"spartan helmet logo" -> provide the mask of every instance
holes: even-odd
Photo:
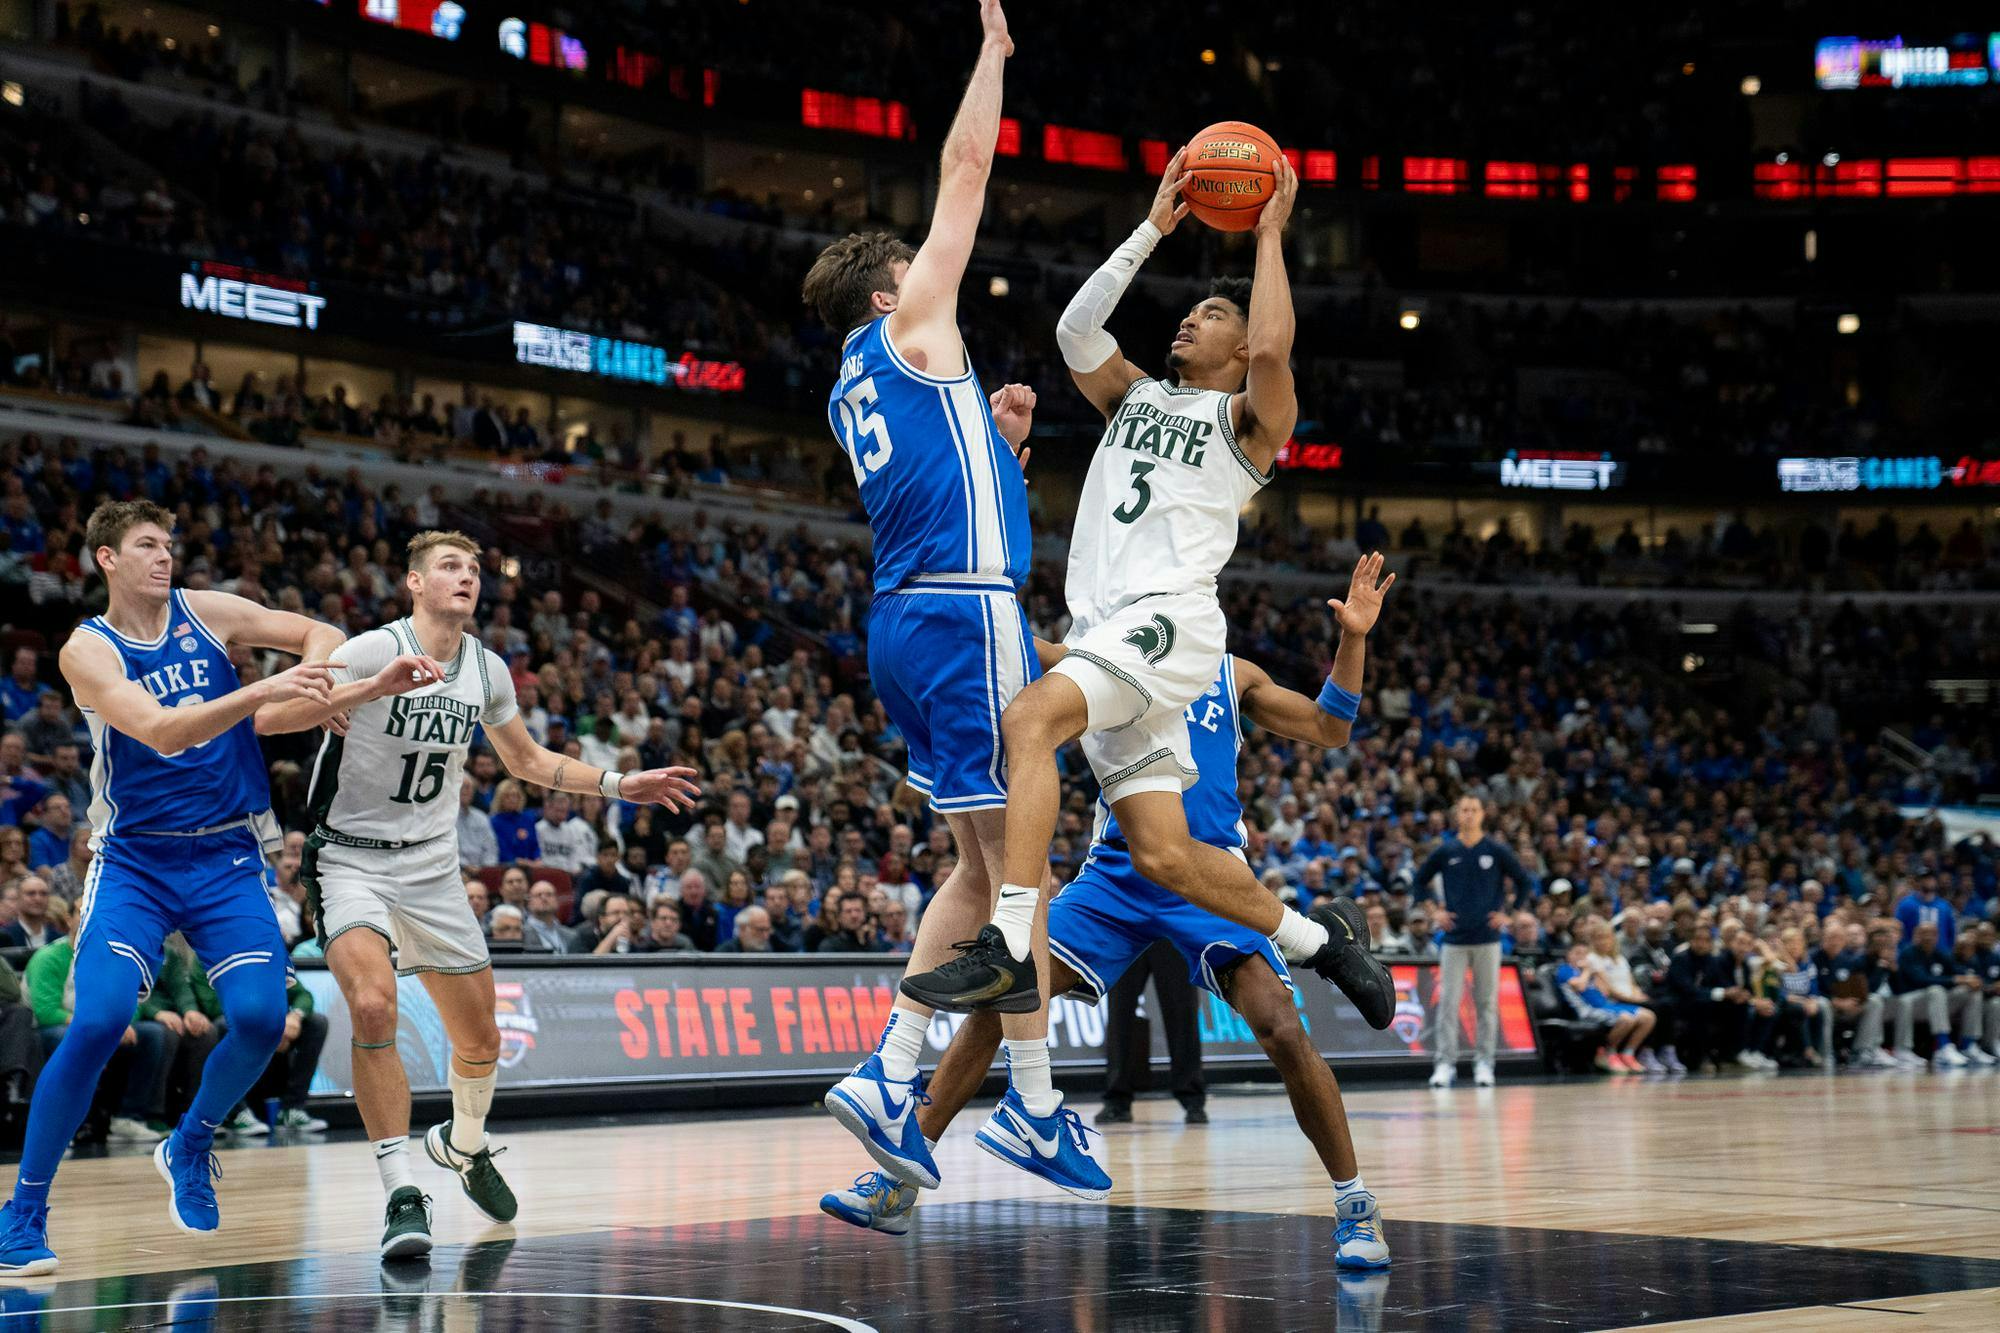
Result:
[[[1172,650],[1176,636],[1174,623],[1162,615],[1156,614],[1150,618],[1150,623],[1136,627],[1124,636],[1122,641],[1132,644],[1139,652],[1148,664],[1156,664]]]

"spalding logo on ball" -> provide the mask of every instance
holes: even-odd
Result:
[[[1267,134],[1246,123],[1227,120],[1204,129],[1189,142],[1183,166],[1189,177],[1182,188],[1193,215],[1210,226],[1222,231],[1245,231],[1254,227],[1274,189],[1279,148]]]

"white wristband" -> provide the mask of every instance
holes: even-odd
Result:
[[[601,774],[598,786],[599,793],[606,799],[617,799],[625,776],[623,773],[606,770]]]

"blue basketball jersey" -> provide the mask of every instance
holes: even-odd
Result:
[[[899,355],[889,336],[886,316],[851,332],[844,343],[839,378],[829,397],[828,414],[833,433],[850,460],[872,531],[876,593],[894,592],[919,575],[981,575],[1006,577],[1017,589],[1028,575],[1031,553],[1026,487],[1020,468],[994,426],[989,403],[972,369],[949,380],[914,369]]]
[[[265,766],[251,719],[245,718],[214,739],[167,756],[111,728],[93,709],[82,709],[92,741],[90,824],[95,847],[114,834],[158,832],[182,833],[232,822],[271,806]],[[163,707],[182,707],[217,699],[238,689],[241,683],[221,642],[194,613],[180,590],[172,590],[163,637],[147,644],[123,637],[100,616],[81,622],[77,631],[95,633],[110,643],[120,656],[127,678],[139,681]]]
[[[1237,759],[1242,736],[1234,657],[1225,653],[1219,678],[1184,711],[1195,765],[1201,777],[1182,797],[1190,832],[1195,840],[1226,849],[1240,849],[1248,844],[1237,787]],[[1098,804],[1096,842],[1123,841],[1123,834],[1109,808],[1100,797]]]

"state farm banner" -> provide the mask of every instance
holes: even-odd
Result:
[[[874,1046],[893,1001],[902,959],[888,956],[777,955],[767,960],[654,955],[597,959],[498,958],[495,977],[502,1044],[499,1078],[502,1087],[533,1088],[587,1084],[736,1082],[808,1076],[838,1078]],[[1437,989],[1435,964],[1393,964],[1398,993],[1397,1017],[1387,1031],[1371,1030],[1331,986],[1308,974],[1298,979],[1299,1010],[1319,1050],[1332,1061],[1428,1060],[1427,1022]],[[441,1022],[418,977],[399,978],[399,1049],[413,1090],[444,1090],[449,1050]],[[331,1023],[329,1037],[312,1089],[315,1094],[351,1096],[350,1023],[333,975],[318,964],[300,963],[300,976]],[[1101,1007],[1063,998],[1052,1007],[1050,1038],[1052,1061],[1059,1068],[1095,1067],[1103,1061],[1104,1021]],[[1221,1000],[1204,992],[1200,1029],[1205,1061],[1218,1066],[1264,1059],[1246,1025]],[[1516,968],[1501,967],[1501,1053],[1531,1057],[1537,1048]],[[962,1016],[939,1014],[928,1032],[931,1059],[943,1051]],[[1459,1020],[1469,1045],[1473,1029],[1469,989]],[[1165,1060],[1163,1033],[1153,1024],[1154,1057]]]

